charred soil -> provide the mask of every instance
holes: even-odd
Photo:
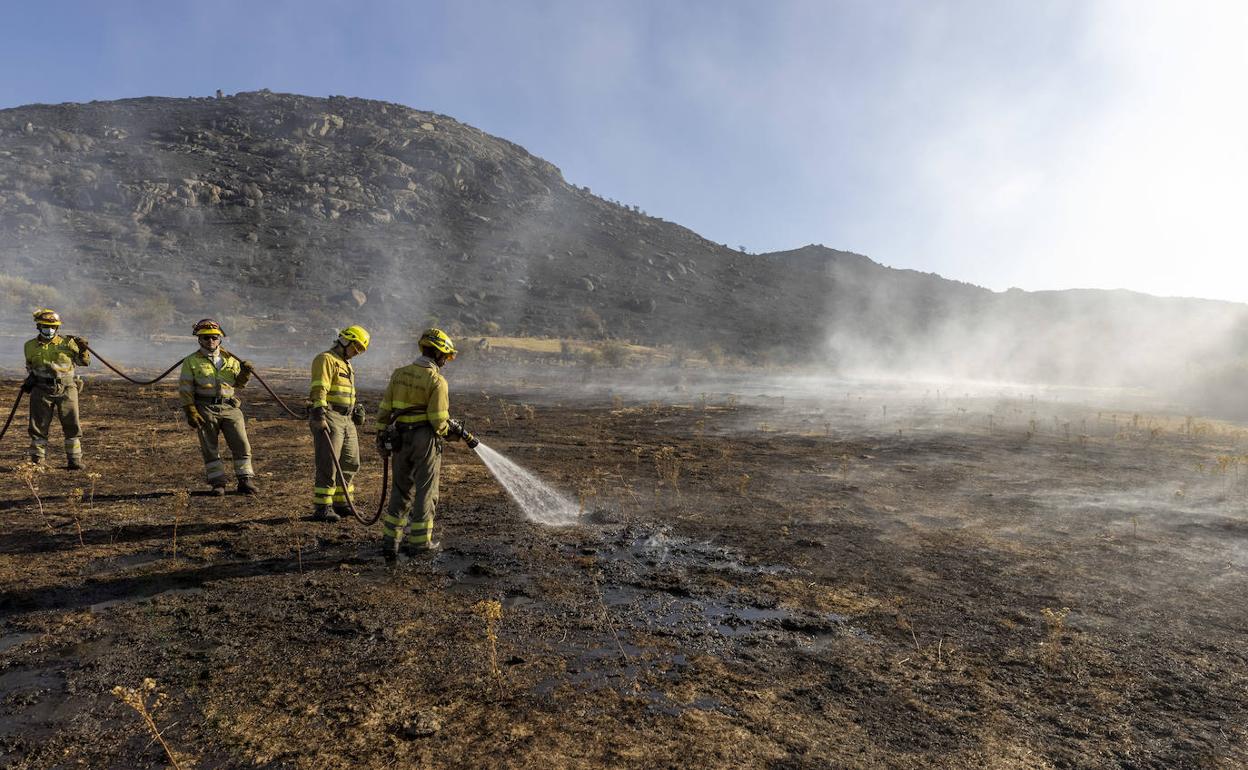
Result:
[[[1072,431],[1065,417],[1045,424],[1008,406],[922,402],[872,424],[854,398],[807,413],[713,398],[647,404],[560,403],[495,392],[455,393],[454,406],[490,444],[580,501],[580,525],[553,529],[527,521],[464,445],[447,446],[437,529],[443,550],[388,571],[379,556],[379,528],[309,521],[312,437],[258,393],[245,405],[261,489],[259,498],[203,496],[199,454],[169,388],[93,384],[82,400],[89,476],[52,467],[34,479],[39,500],[15,473],[26,443],[20,420],[10,432],[0,465],[0,763],[8,767],[160,768],[170,762],[136,713],[111,692],[154,679],[155,721],[182,768],[587,767],[1242,767],[1245,763],[1248,527],[1236,432],[1159,427],[1104,414]],[[381,469],[367,429],[358,486],[361,508],[375,506]]]

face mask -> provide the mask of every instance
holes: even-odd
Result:
[[[56,328],[46,327],[39,327],[38,332],[39,336],[44,339],[51,339],[55,336]]]

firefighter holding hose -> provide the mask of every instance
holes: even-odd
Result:
[[[416,361],[393,372],[380,405],[377,420],[379,453],[393,460],[393,480],[389,506],[383,517],[383,555],[388,564],[395,564],[401,551],[409,555],[436,552],[440,544],[432,539],[434,516],[439,494],[439,481],[443,440],[447,436],[462,438],[472,446],[477,442],[459,423],[450,420],[448,385],[440,370],[457,355],[454,345],[447,333],[432,327],[422,334],[418,342],[421,355]]]
[[[238,492],[247,495],[257,494],[249,442],[239,400],[235,395],[235,389],[245,387],[254,370],[253,365],[230,354],[221,347],[224,336],[222,328],[214,319],[202,319],[194,325],[193,331],[199,342],[199,349],[182,360],[179,382],[179,393],[188,424],[197,431],[207,479],[212,495],[223,496],[226,491],[226,473],[219,449],[219,438],[223,434],[232,456]]]
[[[62,427],[68,470],[82,470],[81,428],[78,407],[79,380],[75,377],[75,366],[89,366],[90,358],[85,337],[61,336],[58,332],[62,322],[58,312],[43,307],[32,314],[38,335],[25,343],[24,352],[28,375],[22,385],[22,390],[30,395],[28,430],[31,439],[30,460],[38,465],[44,461],[52,418],[57,415]]]
[[[363,406],[356,402],[355,373],[349,359],[366,351],[370,343],[370,335],[362,326],[354,325],[342,329],[332,347],[316,356],[312,362],[309,401],[309,426],[313,436],[315,456],[315,471],[313,520],[335,522],[350,512],[346,497],[354,493],[352,480],[360,465],[357,427],[363,424],[365,417]],[[340,480],[335,464],[342,470]]]

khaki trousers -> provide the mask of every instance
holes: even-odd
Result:
[[[388,509],[383,516],[383,536],[387,545],[397,548],[401,543],[421,547],[431,541],[436,506],[438,502],[442,441],[427,423],[418,427],[401,431],[400,445],[391,457],[393,481]]]
[[[360,458],[357,429],[348,416],[329,409],[325,412],[329,433],[329,446],[320,430],[312,429],[315,457],[314,505],[345,504],[347,494],[354,494],[353,478],[360,468]],[[337,457],[342,470],[343,482],[338,480],[332,457]]]
[[[232,456],[235,476],[240,479],[254,476],[250,446],[246,431],[244,416],[239,407],[232,404],[214,404],[197,400],[196,408],[205,421],[203,426],[197,431],[204,465],[207,482],[213,486],[223,486],[226,480],[225,466],[219,452],[219,439],[223,434]]]
[[[54,384],[37,383],[30,395],[28,430],[31,440],[30,459],[38,464],[44,460],[48,443],[49,430],[54,416],[58,417],[64,434],[64,448],[68,460],[82,460],[81,439],[82,432],[79,420],[77,383],[59,381]]]

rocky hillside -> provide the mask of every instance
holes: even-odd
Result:
[[[1148,383],[1163,374],[1224,359],[1244,322],[1244,306],[1109,292],[996,293],[929,274],[885,268],[862,256],[815,246],[777,254],[747,255],[568,183],[554,165],[513,144],[441,115],[375,101],[340,97],[318,98],[260,92],[213,98],[148,98],[84,104],[36,105],[0,111],[0,297],[0,322],[26,331],[29,307],[46,302],[72,308],[76,328],[95,334],[144,336],[183,329],[198,316],[223,317],[236,340],[257,348],[317,344],[347,320],[369,324],[393,339],[435,320],[457,334],[503,334],[626,340],[779,360],[826,361],[864,370],[908,371],[1052,381]]]
[[[517,146],[441,115],[374,101],[334,97],[324,99],[260,92],[205,99],[147,98],[104,103],[33,106],[0,111],[0,250],[6,275],[51,286],[84,309],[90,324],[116,332],[164,326],[210,312],[235,319],[236,334],[252,327],[323,334],[349,317],[389,329],[420,325],[430,319],[464,332],[612,338],[693,345],[752,346],[777,337],[785,304],[784,280],[760,258],[739,254],[676,225],[602,199],[565,181],[558,168]],[[795,350],[817,340],[819,318],[811,316],[793,338]],[[21,322],[24,308],[9,307],[5,314]]]

